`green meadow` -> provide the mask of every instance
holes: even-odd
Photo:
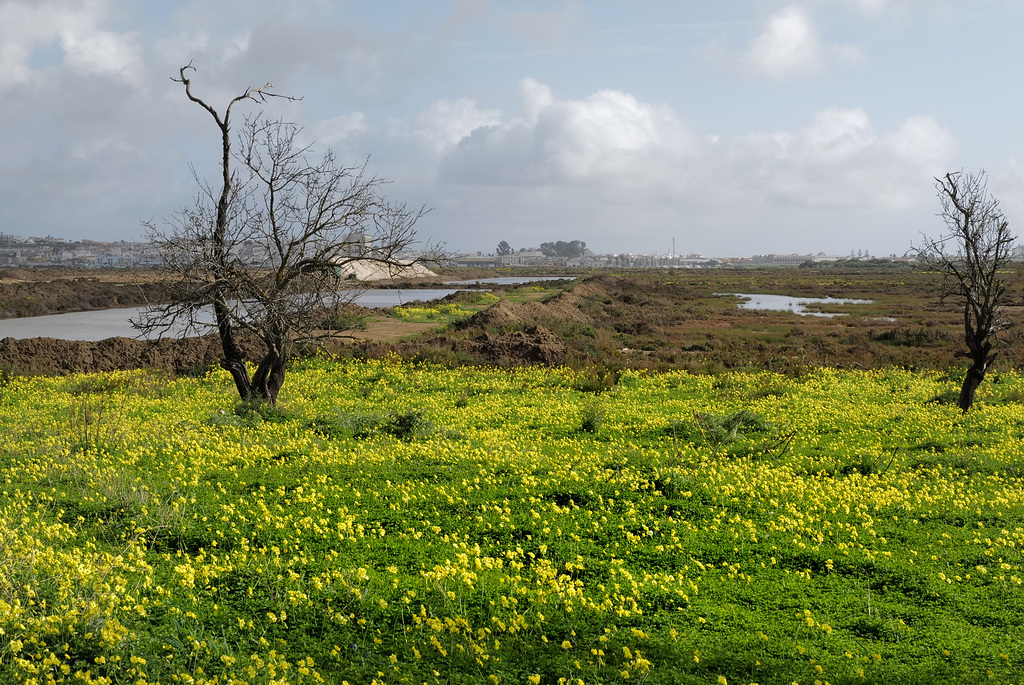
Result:
[[[625,371],[613,378],[560,368],[487,369],[416,365],[390,358],[376,361],[305,360],[294,364],[277,407],[236,404],[227,373],[177,378],[144,371],[60,377],[4,377],[0,401],[0,683],[200,683],[221,685],[305,683],[725,683],[1024,683],[1024,376],[990,376],[967,416],[954,407],[959,378],[932,372],[811,370],[797,375]]]

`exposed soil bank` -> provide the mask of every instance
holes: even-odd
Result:
[[[181,374],[215,364],[221,356],[220,341],[215,335],[202,338],[168,339],[156,341],[142,341],[119,337],[94,342],[57,340],[52,338],[35,338],[19,340],[11,338],[0,339],[0,365],[17,374],[97,372],[141,368],[152,368]]]
[[[938,281],[931,274],[843,273],[796,269],[767,271],[694,271],[606,273],[562,286],[559,293],[540,302],[508,288],[509,296],[458,325],[442,328],[391,321],[382,326],[388,335],[372,330],[354,333],[355,340],[338,344],[335,351],[346,356],[377,358],[393,353],[408,359],[444,364],[476,364],[502,366],[526,364],[567,365],[584,370],[637,368],[656,370],[679,369],[701,374],[739,368],[798,373],[811,367],[872,368],[892,366],[945,370],[959,364],[955,355],[962,347],[962,314],[953,303],[938,303]],[[181,373],[216,364],[221,354],[217,338],[148,342],[116,338],[97,342],[73,342],[48,339],[0,340],[0,367],[16,373],[69,373],[147,367]],[[740,310],[735,299],[713,295],[722,292],[768,292],[819,297],[842,296],[873,300],[872,304],[847,306],[837,318],[801,317],[792,313]],[[1000,369],[1024,366],[1024,327],[1003,335]],[[1024,270],[1007,275],[1010,305],[1024,306]],[[249,358],[259,360],[260,348],[254,345]],[[446,299],[456,302],[467,295],[455,294]],[[414,339],[398,339],[418,332]]]
[[[86,275],[81,271],[67,270],[44,270],[4,269],[0,272],[0,318],[12,318],[116,308],[141,306],[151,302],[160,302],[165,295],[164,288],[154,280],[160,272],[102,272]]]

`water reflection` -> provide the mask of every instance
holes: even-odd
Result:
[[[726,293],[715,293],[716,295],[740,298],[744,300],[737,305],[740,309],[748,309],[778,311],[790,311],[796,314],[830,318],[838,316],[844,316],[847,314],[815,311],[807,309],[807,305],[818,305],[871,304],[873,300],[828,297],[824,298],[804,297],[764,294]]]

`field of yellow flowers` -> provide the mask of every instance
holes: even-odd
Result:
[[[0,683],[512,683],[935,683],[1024,682],[1024,377],[1006,374],[985,382],[974,411],[962,417],[953,405],[957,378],[905,371],[843,372],[823,368],[796,378],[760,373],[709,375],[624,373],[609,390],[583,372],[564,369],[457,369],[389,361],[303,361],[291,371],[279,407],[235,405],[227,374],[173,379],[147,372],[4,379],[0,399]]]

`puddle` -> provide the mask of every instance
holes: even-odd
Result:
[[[818,305],[871,304],[873,300],[842,298],[820,298],[765,294],[729,293],[715,293],[715,295],[740,298],[744,300],[738,304],[738,308],[774,311],[789,311],[802,316],[813,316],[829,318],[846,315],[847,314],[808,310],[806,305]]]

